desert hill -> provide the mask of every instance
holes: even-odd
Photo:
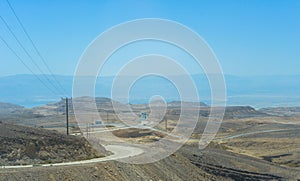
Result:
[[[23,110],[24,108],[25,107],[14,104],[2,102],[0,102],[0,113],[10,113],[14,111]]]
[[[268,108],[261,108],[259,111],[272,115],[277,116],[300,116],[300,107],[270,107]]]
[[[1,142],[0,149],[0,164],[3,165],[37,164],[42,163],[60,162],[78,160],[88,159],[96,157],[100,157],[104,156],[104,152],[102,153],[95,151],[83,137],[68,136],[54,131],[9,124],[0,122],[0,138]]]

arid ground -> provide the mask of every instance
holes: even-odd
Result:
[[[72,135],[66,136],[65,119],[65,108],[63,102],[58,102],[39,107],[28,109],[15,105],[2,103],[0,108],[1,134],[1,159],[0,180],[295,180],[300,179],[300,108],[271,108],[257,109],[247,106],[227,107],[224,118],[218,133],[214,140],[203,150],[198,149],[198,143],[210,113],[210,107],[203,104],[200,108],[191,103],[190,109],[200,109],[198,123],[191,136],[184,146],[166,158],[154,163],[144,164],[132,164],[124,163],[114,160],[105,160],[93,163],[88,163],[59,166],[55,166],[55,163],[70,162],[77,160],[85,160],[112,156],[114,153],[104,149],[107,142],[100,143],[97,149],[102,148],[102,152],[96,152],[82,135],[93,137],[92,135],[101,135],[103,132],[101,127],[97,127],[100,121],[90,115],[89,120],[96,120],[93,124],[78,126],[70,105],[70,131]],[[98,98],[97,103],[98,110],[102,120],[101,124],[106,124],[105,129],[109,129],[114,135],[127,142],[141,144],[158,141],[163,138],[175,128],[180,112],[180,102],[169,102],[165,117],[151,129],[122,127],[122,122],[115,114],[112,108],[110,99]],[[148,105],[131,105],[137,116],[143,113],[150,113]],[[29,168],[5,168],[6,165],[27,165],[34,164]],[[47,163],[54,165],[42,166]]]

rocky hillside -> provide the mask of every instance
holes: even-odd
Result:
[[[247,106],[230,106],[225,108],[224,118],[226,119],[239,118],[258,117],[270,116],[268,114],[255,109],[253,107]],[[173,108],[169,110],[168,109],[167,115],[166,117],[170,119],[176,119],[176,115],[178,117],[180,114],[180,109]],[[210,115],[210,111],[211,107],[201,107],[199,113],[199,115],[203,117],[207,117]],[[223,109],[224,108],[219,107],[215,108],[218,112],[218,110],[223,111]]]
[[[105,152],[104,147],[102,154],[93,149],[85,139],[81,137],[69,136],[53,131],[14,125],[0,122],[0,165],[10,165],[31,164],[46,163],[61,162],[79,160],[87,159],[104,156]]]
[[[269,116],[268,114],[261,112],[257,110],[252,107],[248,106],[229,106],[231,107],[226,107],[225,112],[225,118],[239,118],[256,117]]]
[[[263,108],[258,111],[260,111],[271,115],[278,116],[300,116],[300,107],[271,107],[269,108]]]
[[[23,107],[15,104],[0,102],[0,112],[3,113],[8,113],[18,110],[22,110],[25,108]]]
[[[14,104],[8,103],[0,102],[0,109],[15,109],[22,108],[24,107]]]
[[[66,109],[66,105],[65,100],[61,100],[61,101],[53,103],[50,103],[43,106],[39,106],[32,109],[36,114],[48,115],[59,114],[64,114]],[[73,113],[73,101],[77,105],[83,110],[90,111],[90,107],[87,106],[91,105],[89,104],[94,102],[93,98],[89,97],[78,97],[80,98],[69,99],[69,112],[72,113]],[[112,102],[115,104],[122,104],[120,103],[112,100],[108,98],[100,97],[96,97],[95,99],[96,105],[99,111],[104,110],[112,110],[113,106],[112,107]]]
[[[203,107],[207,107],[208,105],[202,102],[198,103],[194,102],[185,102],[177,101],[173,101],[168,103],[168,107],[180,107],[182,103],[183,104],[186,106],[191,107],[200,107],[198,106]]]

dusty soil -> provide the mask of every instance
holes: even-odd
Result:
[[[297,178],[297,171],[290,170],[276,165],[269,164],[269,162],[242,155],[236,154],[226,151],[213,148],[208,148],[201,151],[196,147],[190,146],[185,146],[175,153],[164,159],[155,163],[136,165],[123,163],[115,161],[104,162],[100,163],[74,166],[55,167],[41,168],[43,167],[26,168],[15,170],[0,170],[0,175],[2,180],[280,180],[293,179]]]
[[[67,161],[88,159],[98,157],[103,157],[105,153],[104,147],[102,153],[98,152],[92,148],[88,142],[82,137],[69,136],[59,133],[56,131],[51,131],[43,129],[33,128],[23,126],[19,126],[5,123],[0,123],[0,143],[1,141],[0,150],[0,165],[11,165],[49,163],[53,163]]]
[[[112,161],[74,166],[52,167],[43,168],[38,166],[32,168],[12,169],[0,169],[0,180],[295,180],[300,179],[300,125],[299,108],[272,108],[256,110],[248,106],[226,107],[225,117],[216,139],[205,150],[199,150],[197,141],[201,136],[206,123],[210,108],[203,106],[200,110],[200,117],[191,141],[169,157],[155,163],[142,165],[135,165]],[[9,150],[4,145],[8,145],[12,142],[21,150],[24,160],[30,160],[28,153],[39,153],[42,148],[36,149],[35,143],[42,145],[55,144],[60,146],[47,149],[62,160],[61,147],[68,147],[67,159],[77,159],[81,156],[88,156],[88,151],[91,155],[94,151],[84,149],[79,145],[84,145],[86,141],[81,142],[76,137],[67,137],[56,132],[47,133],[36,131],[30,132],[31,128],[21,128],[28,131],[18,131],[17,137],[4,135],[5,129],[1,130],[1,135],[5,136],[1,141],[3,150]],[[6,122],[13,122],[37,127],[42,126],[48,129],[55,129],[65,133],[64,107],[63,102],[32,109],[26,109],[16,106],[11,106],[8,112],[1,114],[0,118]],[[155,141],[165,135],[149,130],[126,129],[112,132],[120,138],[137,141]],[[112,122],[117,122],[109,100],[99,98],[97,105],[102,116]],[[168,131],[172,130],[176,125],[180,112],[178,104],[172,103],[164,119],[168,120]],[[149,107],[145,105],[132,105],[136,114],[149,111]],[[222,140],[226,137],[265,130],[281,130],[274,132],[258,133]],[[161,130],[165,130],[165,122],[163,121],[156,126]],[[73,155],[74,150],[83,150],[77,155]],[[71,123],[75,125],[75,119],[71,116]],[[90,100],[85,97],[82,104]],[[192,105],[190,109],[200,109]],[[75,141],[83,144],[70,144]],[[8,156],[10,152],[2,152]],[[39,137],[45,137],[39,140],[35,134]],[[2,140],[11,140],[4,143]],[[18,144],[18,140],[24,141]],[[18,158],[15,154],[12,158]],[[24,150],[35,150],[34,152]],[[90,148],[86,144],[85,148]]]

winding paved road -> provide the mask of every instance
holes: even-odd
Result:
[[[222,138],[218,138],[213,140],[226,140],[236,138],[250,135],[262,133],[276,132],[285,130],[287,129],[275,129],[273,130],[267,130],[257,131],[251,132],[240,134],[229,136]]]
[[[28,165],[24,165],[6,166],[1,166],[0,168],[5,169],[7,169],[28,168],[36,166],[48,167],[51,166],[59,166],[76,165],[92,163],[102,162],[106,161],[119,159],[126,158],[138,155],[143,153],[144,151],[141,149],[136,147],[132,147],[119,145],[106,145],[108,146],[104,146],[106,150],[111,151],[113,154],[109,156],[100,158],[93,158],[95,159],[76,161],[59,163],[49,164]]]
[[[101,162],[112,160],[116,160],[119,159],[126,158],[142,154],[144,152],[141,148],[133,147],[118,145],[106,145],[108,146],[104,146],[106,150],[111,151],[113,154],[109,156],[100,158],[93,158],[95,159],[77,161],[67,162],[48,164],[29,165],[25,165],[5,166],[1,166],[0,168],[4,169],[8,169],[10,168],[14,169],[21,168],[28,168],[36,166],[48,167],[51,166],[59,166],[76,165]],[[240,134],[229,136],[223,138],[213,139],[216,140],[226,140],[245,136],[250,135],[262,133],[275,132],[285,130],[283,129],[278,129],[276,130],[268,130],[258,131]],[[152,128],[152,130],[170,134],[170,133],[160,130]],[[93,133],[111,131],[113,130],[104,130],[100,131],[90,132]],[[119,127],[121,128],[113,129],[114,130],[123,129],[129,129],[126,127]]]

